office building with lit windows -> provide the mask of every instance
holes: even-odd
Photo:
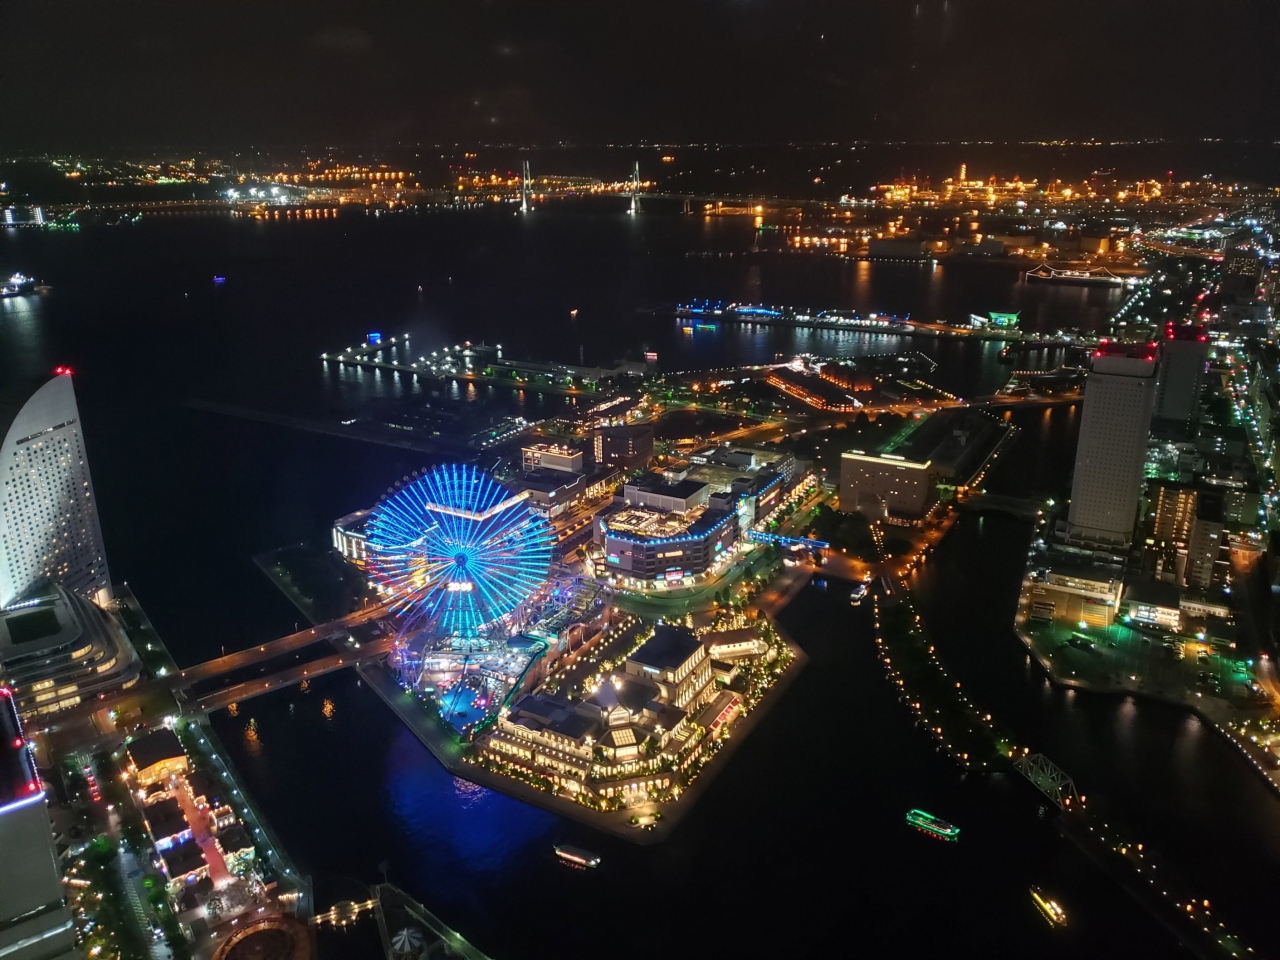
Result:
[[[345,559],[354,563],[358,566],[363,566],[367,560],[367,545],[368,523],[372,513],[372,509],[363,509],[347,515],[335,521],[331,533],[332,545]]]
[[[52,830],[46,806],[45,793],[24,734],[11,690],[0,686],[0,958],[7,960],[67,960],[78,956],[73,920],[65,903],[62,879],[55,855]]]
[[[77,596],[102,604],[110,600],[110,582],[70,369],[58,367],[53,378],[33,389],[17,389],[0,396],[0,525],[0,610],[58,584]]]
[[[879,450],[848,450],[841,455],[839,486],[840,510],[898,523],[917,523],[938,505],[944,486],[961,490],[979,479],[1010,433],[1009,424],[979,409],[957,406],[914,417]]]
[[[1123,547],[1131,542],[1144,480],[1143,470],[1156,392],[1156,344],[1107,343],[1095,350],[1085,392],[1066,534],[1069,541]]]
[[[1171,323],[1166,325],[1165,338],[1158,344],[1159,367],[1154,415],[1155,420],[1186,429],[1198,418],[1200,397],[1208,362],[1208,342],[1204,327],[1200,325],[1176,325]]]

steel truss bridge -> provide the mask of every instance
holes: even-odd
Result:
[[[1084,799],[1078,792],[1071,777],[1041,753],[1029,753],[1017,759],[1014,763],[1014,768],[1026,778],[1061,809],[1083,809]]]

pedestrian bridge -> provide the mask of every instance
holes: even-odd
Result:
[[[1049,502],[1044,500],[1027,499],[995,494],[980,493],[968,496],[957,502],[958,508],[976,512],[991,511],[1007,513],[1020,519],[1034,520],[1049,508]]]

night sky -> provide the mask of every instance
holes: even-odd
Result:
[[[165,0],[4,0],[1,10],[0,151],[423,142],[590,143],[653,141],[773,142],[870,139],[1233,138],[1272,139],[1280,135],[1280,3],[1270,0],[724,0],[541,2],[537,0]]]

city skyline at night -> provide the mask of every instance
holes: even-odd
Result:
[[[1280,957],[1268,880],[1280,867],[1280,111],[1280,6],[1265,0],[1007,3],[1003,0],[702,0],[623,7],[507,0],[178,6],[12,0],[0,105],[0,584],[0,960],[369,960],[946,955],[968,941],[1001,958]]]

